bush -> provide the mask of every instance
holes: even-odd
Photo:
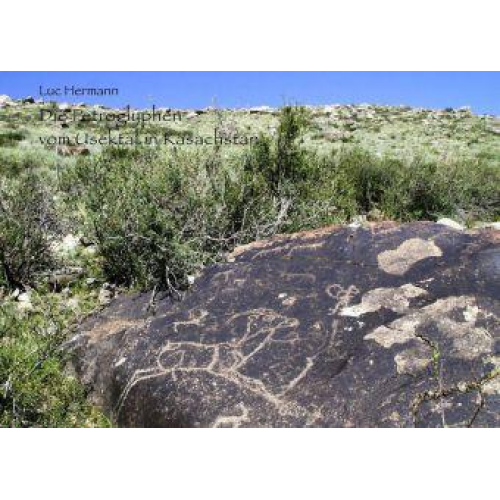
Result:
[[[309,120],[305,108],[287,106],[282,109],[276,138],[272,141],[269,137],[261,136],[250,152],[246,162],[245,169],[253,174],[261,174],[274,195],[283,195],[289,187],[295,183],[305,179],[309,165],[308,160],[308,154],[301,146],[299,142],[303,133],[309,125]]]
[[[154,286],[176,293],[187,286],[187,276],[237,244],[272,235],[280,228],[286,217],[294,184],[306,178],[306,156],[298,144],[298,139],[307,122],[305,110],[288,107],[283,110],[276,141],[262,136],[246,159],[242,168],[223,161],[217,148],[203,152],[175,153],[167,157],[156,149],[108,149],[96,158],[80,161],[65,174],[63,185],[71,203],[81,206],[86,234],[97,242],[103,262],[103,270],[108,279],[114,283],[141,288]]]
[[[325,158],[302,147],[300,139],[307,126],[307,114],[303,109],[286,107],[282,113],[276,138],[262,136],[242,158],[223,157],[217,149],[200,149],[165,153],[156,149],[110,149],[95,157],[81,160],[66,173],[64,184],[72,206],[76,206],[84,223],[84,232],[98,244],[104,273],[113,283],[142,288],[154,286],[176,292],[186,287],[188,274],[196,273],[203,265],[214,261],[236,245],[271,236],[277,232],[290,232],[319,227],[326,224],[347,222],[358,214],[367,214],[376,209],[388,218],[405,221],[451,216],[463,211],[486,220],[498,216],[499,170],[480,160],[454,163],[412,159],[407,161],[374,155],[357,148],[347,147]]]
[[[31,148],[0,148],[0,176],[11,178],[16,178],[24,174],[28,171],[39,173],[57,172],[62,165],[74,162],[74,158],[63,158],[57,156],[52,152],[40,147]]]
[[[17,131],[9,131],[1,133],[0,134],[0,147],[5,146],[14,146],[19,142],[25,139],[25,134],[21,132]]]
[[[106,426],[110,423],[86,401],[85,391],[76,379],[65,373],[67,357],[60,348],[61,343],[65,340],[68,324],[72,319],[72,315],[60,306],[52,296],[46,296],[35,301],[35,311],[22,315],[16,310],[14,304],[10,302],[0,303],[0,427],[63,427]]]
[[[29,172],[14,180],[0,180],[0,283],[10,288],[22,288],[28,285],[32,285],[38,273],[50,269],[53,264],[50,248],[50,238],[57,226],[52,207],[52,196],[33,173]]]
[[[186,287],[188,274],[196,272],[202,265],[231,246],[237,237],[235,233],[251,222],[236,221],[243,194],[229,172],[218,168],[218,158],[211,155],[202,157],[198,154],[176,154],[167,158],[154,149],[125,150],[109,149],[99,157],[79,162],[75,168],[67,172],[63,182],[71,203],[79,204],[83,218],[83,229],[98,245],[104,272],[108,279],[114,283],[135,287],[158,287],[174,293]]]
[[[464,160],[446,163],[417,157],[406,161],[385,157],[380,158],[359,149],[343,151],[331,158],[329,169],[334,177],[350,192],[358,213],[368,213],[374,209],[380,210],[386,217],[400,221],[423,220],[434,220],[442,216],[454,217],[460,214],[467,214],[473,219],[492,220],[500,214],[500,169],[482,160]]]

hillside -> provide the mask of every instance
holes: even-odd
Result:
[[[324,153],[344,147],[357,145],[379,155],[389,154],[400,157],[424,155],[444,160],[464,157],[471,158],[481,156],[496,163],[500,162],[500,119],[487,115],[474,115],[468,108],[440,110],[413,108],[406,106],[395,107],[364,104],[360,105],[336,105],[307,107],[311,119],[309,127],[303,138],[305,146]],[[268,107],[232,110],[211,108],[188,110],[175,110],[168,108],[157,108],[158,112],[170,110],[175,119],[164,122],[151,120],[145,123],[121,119],[127,111],[110,109],[100,106],[93,106],[35,102],[32,98],[14,101],[5,96],[0,96],[1,135],[3,144],[36,151],[50,162],[52,158],[48,152],[51,148],[40,143],[40,137],[67,136],[71,139],[85,134],[104,135],[110,130],[114,136],[120,132],[131,137],[142,124],[144,133],[170,133],[174,137],[194,135],[200,137],[213,135],[215,128],[223,135],[255,137],[262,133],[272,135],[278,126],[279,110]],[[129,110],[128,114],[151,112],[147,110]],[[92,152],[98,151],[99,147],[94,145]],[[8,155],[8,151],[2,151],[2,156]]]
[[[133,292],[147,292],[146,306],[154,309],[159,298],[182,309],[183,301],[210,266],[233,261],[235,248],[284,234],[313,230],[333,225],[366,231],[372,222],[442,221],[453,228],[445,236],[455,242],[455,233],[469,242],[465,230],[497,229],[500,221],[500,119],[475,115],[468,109],[435,110],[369,105],[232,109],[109,109],[105,107],[38,102],[29,97],[19,101],[0,95],[0,356],[0,426],[100,426],[112,423],[86,399],[89,390],[70,369],[68,350],[61,349],[89,314],[105,309],[115,298]]]

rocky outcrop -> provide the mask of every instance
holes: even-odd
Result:
[[[14,101],[7,95],[0,95],[0,108],[8,107],[13,105],[14,103]]]
[[[496,117],[496,118],[490,121],[487,127],[488,130],[492,133],[496,135],[500,135],[500,117]]]
[[[80,334],[71,341],[77,372],[90,389],[93,401],[103,407],[120,426],[275,426],[383,427],[500,426],[500,232],[491,230],[468,232],[430,223],[395,224],[383,223],[361,228],[327,228],[320,231],[285,236],[239,248],[226,263],[208,267],[182,302],[159,301],[153,315],[151,293],[119,297],[102,313],[85,323]]]

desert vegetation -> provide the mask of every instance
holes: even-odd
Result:
[[[27,120],[13,127],[5,124],[0,133],[0,426],[102,426],[110,423],[86,402],[84,389],[69,371],[63,344],[71,335],[81,319],[109,301],[110,295],[132,289],[157,290],[180,301],[204,266],[222,260],[235,246],[277,234],[321,227],[325,225],[388,219],[399,221],[453,219],[466,226],[500,220],[500,141],[485,119],[450,110],[443,111],[441,123],[428,112],[358,110],[343,118],[344,108],[325,115],[309,108],[285,106],[278,115],[262,112],[257,141],[250,147],[225,149],[221,147],[162,148],[145,146],[95,149],[87,156],[64,157],[37,144],[38,125]],[[226,129],[251,127],[254,114],[248,114],[238,122],[235,116],[213,112],[194,118],[193,129],[217,125]],[[445,141],[441,152],[427,142],[428,133]],[[421,142],[415,145],[412,130],[421,131]],[[388,148],[385,137],[393,137],[397,148]],[[76,130],[93,125],[77,123],[69,125]],[[383,128],[386,134],[378,142],[373,139]],[[178,129],[176,135],[190,134],[189,129]]]

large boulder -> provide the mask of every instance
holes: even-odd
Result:
[[[85,323],[80,334],[71,341],[77,372],[90,389],[92,398],[121,426],[270,426],[279,427],[326,426],[337,427],[500,426],[500,232],[489,229],[470,233],[431,223],[394,224],[381,223],[359,228],[332,228],[276,238],[237,249],[228,262],[208,267],[182,302],[159,301],[154,314],[150,293],[119,297],[103,312]]]

